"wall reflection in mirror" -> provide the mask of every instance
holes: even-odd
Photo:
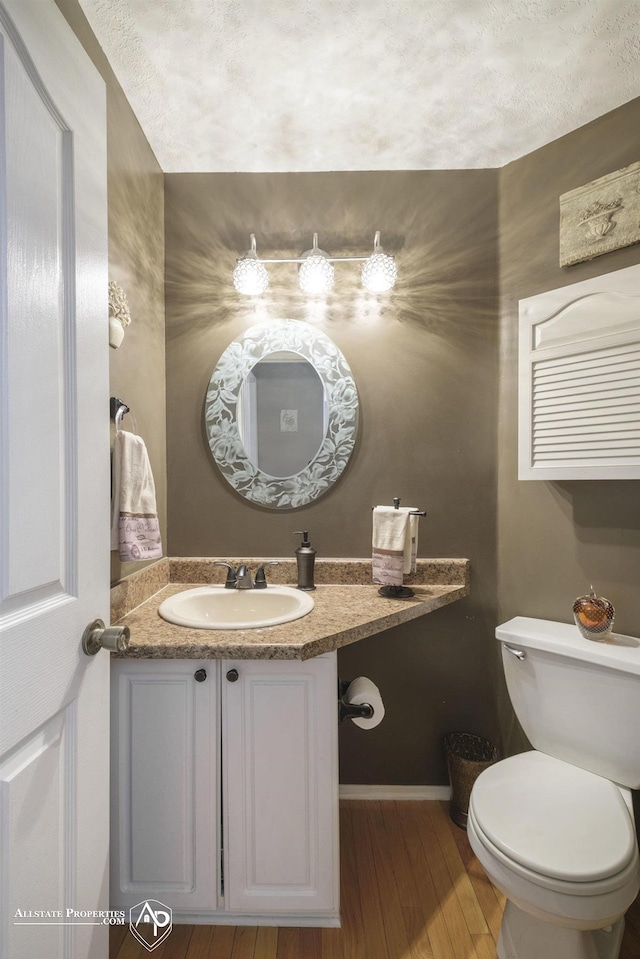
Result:
[[[247,457],[261,472],[280,478],[295,475],[309,465],[321,447],[328,426],[328,406],[322,381],[313,366],[298,354],[281,350],[265,357],[246,376],[238,395],[237,418],[240,435]]]
[[[310,325],[295,320],[279,320],[252,327],[226,349],[214,370],[207,391],[205,406],[205,426],[213,458],[226,480],[248,500],[273,508],[288,508],[306,505],[325,493],[343,473],[355,444],[358,421],[358,399],[356,385],[347,361],[331,339]]]

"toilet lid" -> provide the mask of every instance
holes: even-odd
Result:
[[[589,882],[610,877],[621,871],[635,854],[636,842],[632,819],[618,787],[609,781],[579,768],[536,751],[532,751],[506,759],[486,769],[478,778],[473,788],[471,802],[476,822],[490,841],[509,858],[541,875],[574,882]]]

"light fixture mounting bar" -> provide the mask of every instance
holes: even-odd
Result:
[[[275,257],[273,258],[257,257],[257,261],[264,263],[304,263],[306,258],[304,257],[279,258]],[[363,262],[369,258],[368,256],[357,256],[337,256],[335,257],[329,256],[324,257],[330,262],[345,262],[343,261]]]

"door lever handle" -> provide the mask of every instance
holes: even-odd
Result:
[[[127,650],[130,642],[130,630],[128,626],[112,626],[106,627],[102,620],[96,619],[87,626],[82,637],[82,648],[85,654],[91,656],[97,654],[99,650],[103,648],[109,651],[118,652],[123,652]]]

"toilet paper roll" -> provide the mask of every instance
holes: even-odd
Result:
[[[352,721],[361,728],[368,729],[376,727],[382,720],[385,714],[385,707],[378,687],[367,677],[358,677],[349,684],[344,695],[344,702],[360,705],[367,704],[372,705],[374,712],[371,718],[353,717]]]

